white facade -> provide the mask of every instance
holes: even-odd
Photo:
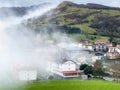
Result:
[[[32,70],[26,70],[22,69],[24,70],[19,70],[18,75],[18,79],[22,81],[30,81],[37,80],[37,70],[32,69],[34,70],[30,69]]]
[[[69,61],[65,62],[65,63],[61,65],[61,71],[75,71],[76,69],[76,64],[75,63],[71,61]]]
[[[116,53],[120,54],[120,47],[110,47],[108,51],[108,53]]]
[[[76,71],[77,67],[77,66],[75,62],[71,61],[65,61],[67,62],[56,64],[58,63],[53,63],[51,62],[49,66],[50,68],[49,69],[51,73],[52,71],[52,73],[62,77],[64,78],[77,77],[79,76],[77,70]]]
[[[57,63],[50,63],[49,68],[50,71],[60,71],[58,72],[67,71],[75,71],[76,69],[76,64],[74,62],[70,61],[66,61],[65,63],[55,64]]]

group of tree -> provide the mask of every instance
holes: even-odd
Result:
[[[120,64],[115,64],[110,67],[111,68],[112,76],[114,79],[114,81],[116,81],[120,83],[120,79],[119,81],[120,75]]]
[[[74,27],[72,27],[68,25],[62,25],[64,26],[60,26],[57,28],[61,28],[62,32],[68,33],[68,34],[81,33],[81,32],[80,28]]]
[[[83,70],[84,74],[89,75],[94,75],[95,77],[99,77],[99,79],[102,75],[103,77],[104,71],[103,66],[101,62],[100,61],[96,61],[93,66],[91,66],[87,64],[82,64],[79,69],[82,70]]]
[[[115,37],[119,38],[120,36],[120,26],[119,28],[120,24],[120,19],[116,16],[111,16],[99,14],[100,15],[95,16],[94,19],[93,21],[92,19],[92,24],[89,26],[96,29],[97,30],[96,34],[107,36],[112,37],[110,38]]]

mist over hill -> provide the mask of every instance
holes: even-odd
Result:
[[[83,4],[79,4],[67,1],[63,1],[65,2],[60,3],[57,7],[44,13],[44,14],[39,16],[36,18],[29,18],[27,22],[23,22],[27,27],[32,29],[38,32],[49,32],[56,31],[55,29],[56,27],[58,31],[70,34],[83,34],[89,36],[90,36],[91,39],[95,39],[97,34],[97,36],[104,36],[110,38],[116,38],[116,40],[119,40],[120,36],[120,8],[115,7],[111,7],[103,5],[93,3]],[[44,4],[35,5],[27,7],[4,7],[0,8],[0,17],[7,18],[5,17],[12,16],[17,16],[21,17],[27,14],[30,10],[32,11],[36,10],[45,5],[49,5],[51,3],[42,3]],[[90,35],[96,35],[91,37]],[[7,12],[10,11],[12,12]],[[45,29],[46,28],[48,29]]]
[[[91,3],[85,4],[77,4],[72,2],[66,1],[65,1],[60,4],[54,9],[50,11],[49,11],[42,16],[37,18],[38,19],[33,19],[29,20],[28,24],[27,25],[28,27],[33,28],[38,31],[39,29],[40,28],[45,26],[47,25],[51,26],[49,28],[52,32],[52,26],[59,28],[63,32],[65,32],[69,34],[79,34],[103,36],[111,38],[116,38],[117,41],[120,37],[120,8],[115,7],[111,7],[103,5]],[[92,37],[92,39],[96,38],[97,37]]]
[[[26,14],[30,11],[33,10],[33,11],[40,8],[41,6],[41,8],[46,5],[51,4],[49,3],[43,3],[41,4],[35,5],[23,7],[17,6],[19,7],[15,6],[17,7],[1,7],[0,10],[0,17],[4,18],[3,19],[7,17],[17,16],[18,17],[24,16]]]

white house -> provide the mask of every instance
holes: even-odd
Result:
[[[120,46],[112,47],[114,46],[110,46],[108,47],[107,58],[110,59],[116,59],[120,57]]]
[[[77,71],[77,64],[75,62],[71,61],[67,60],[69,61],[67,61],[60,63],[51,63],[50,67],[51,65],[51,72],[58,75],[62,77],[78,77],[79,75],[79,71]]]
[[[37,72],[36,68],[30,67],[21,67],[23,68],[19,68],[17,71],[17,76],[18,80],[23,81],[32,81],[37,80]]]

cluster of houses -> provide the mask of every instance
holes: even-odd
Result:
[[[75,77],[84,77],[88,78],[83,74],[83,72],[79,70],[79,66],[82,64],[88,63],[87,64],[93,65],[94,62],[96,62],[96,60],[101,60],[112,59],[114,60],[120,57],[120,47],[119,45],[113,46],[112,45],[108,40],[97,40],[93,43],[89,43],[87,42],[79,44],[78,47],[66,48],[64,48],[64,55],[66,55],[66,59],[68,60],[63,62],[65,63],[56,63],[52,64],[51,62],[51,69],[54,75],[56,74],[62,77],[62,78]]]
[[[120,47],[119,45],[115,46],[112,46],[108,40],[97,40],[93,43],[90,43],[86,42],[75,45],[71,45],[74,47],[60,47],[58,46],[57,48],[61,48],[59,49],[61,50],[58,56],[60,57],[59,60],[53,61],[49,61],[48,64],[48,69],[51,74],[51,76],[54,76],[54,78],[72,78],[80,77],[84,79],[88,79],[87,78],[86,74],[85,76],[82,70],[81,72],[79,69],[79,66],[82,64],[88,64],[93,65],[94,62],[96,62],[96,60],[113,59],[120,57]],[[23,69],[23,68],[19,70],[18,77],[21,80],[29,81],[32,80],[37,80],[37,69],[33,68],[30,68],[28,67]],[[51,43],[50,41],[50,45],[54,46],[52,41]],[[55,47],[56,49],[56,45]]]
[[[120,54],[120,45],[113,46],[108,40],[96,40],[92,45],[88,43],[84,43],[84,45],[83,43],[84,47],[91,48],[91,50],[95,53],[96,59],[102,59],[100,60],[109,59],[115,59],[119,58]]]

